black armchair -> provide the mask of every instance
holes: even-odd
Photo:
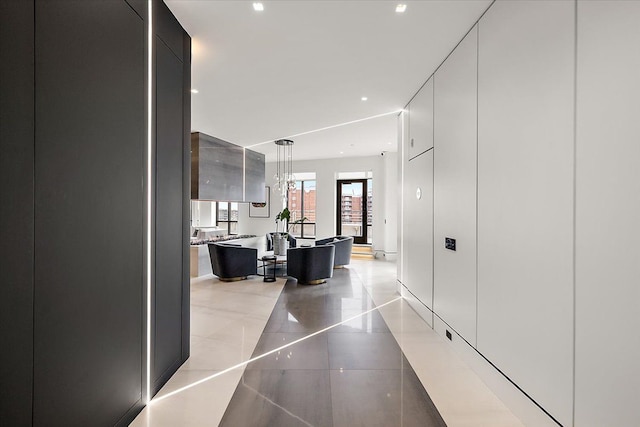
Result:
[[[221,243],[209,243],[208,247],[212,266],[213,274],[223,281],[236,281],[245,279],[250,275],[257,275],[257,249]]]
[[[324,283],[326,278],[332,278],[335,252],[335,247],[331,245],[323,245],[319,246],[294,248],[287,249],[287,274],[297,279],[299,284],[317,284]]]
[[[337,236],[318,240],[316,241],[316,245],[331,245],[335,246],[335,255],[334,268],[338,268],[350,264],[351,255],[352,253],[353,237],[349,236]]]

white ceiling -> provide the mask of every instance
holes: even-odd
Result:
[[[294,159],[315,159],[379,154],[383,151],[396,151],[396,113],[339,127],[332,126],[400,110],[489,6],[492,0],[440,0],[408,1],[406,12],[400,15],[394,11],[398,1],[364,1],[310,0],[264,1],[264,12],[254,12],[251,1],[164,0],[193,40],[192,87],[200,92],[192,95],[192,129],[244,146],[249,146],[327,127],[331,129],[294,137]],[[252,148],[267,155],[267,160],[273,160],[273,144],[269,143]]]

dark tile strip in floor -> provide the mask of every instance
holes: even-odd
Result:
[[[401,350],[378,311],[368,313],[259,359],[249,364],[237,387],[221,422],[220,426],[241,427],[333,426],[338,427],[368,426],[439,427],[446,425]],[[294,279],[288,280],[253,354],[253,358],[370,310],[375,306],[356,274],[347,269],[334,271],[334,277],[325,284],[313,286],[298,285]]]

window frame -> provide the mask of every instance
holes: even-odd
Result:
[[[316,228],[317,224],[316,221],[312,222],[308,221],[304,221],[303,223],[295,225],[300,225],[300,231],[299,236],[291,233],[292,236],[302,239],[307,239],[316,238]],[[300,192],[301,196],[299,201],[300,205],[301,218],[305,218],[305,207],[304,202],[305,182],[314,182],[315,191],[317,191],[317,178],[311,179],[302,179],[296,180],[296,188],[298,183],[300,183]],[[312,224],[313,228],[313,235],[304,235],[305,227]],[[288,193],[287,202],[287,208],[289,209],[290,196]],[[317,198],[317,192],[316,195]]]
[[[227,235],[237,235],[237,228],[238,220],[231,220],[231,204],[236,202],[216,202],[216,226],[220,226],[220,224],[226,224]],[[227,220],[220,220],[220,207],[222,204],[226,204],[227,208],[228,215],[227,216]],[[236,231],[232,233],[232,224],[236,224]]]

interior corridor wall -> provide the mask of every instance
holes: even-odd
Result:
[[[79,1],[0,0],[0,195],[0,282],[0,339],[4,346],[0,356],[0,426],[54,425],[128,425],[151,397],[147,392],[147,379],[152,382],[152,395],[188,356],[189,287],[188,276],[188,214],[190,99],[190,39],[161,0],[152,0],[153,17],[148,15],[149,2],[138,0]],[[162,44],[162,52],[148,50],[147,32],[152,21],[155,48]],[[148,217],[146,192],[150,187],[162,195],[152,199]],[[152,367],[147,364],[147,325],[155,335],[148,350]],[[150,287],[147,294],[147,248],[151,252]],[[147,378],[147,366],[162,377]],[[152,94],[151,112],[147,110],[147,93]],[[147,297],[151,300],[153,313],[147,313]],[[153,159],[150,170],[146,169],[148,153]],[[146,234],[147,224],[153,227],[149,241]],[[148,135],[149,115],[153,132]]]
[[[397,231],[397,249],[398,251],[396,263],[398,293],[401,293],[403,288],[404,276],[406,269],[406,247],[404,237],[404,194],[405,186],[404,182],[405,168],[407,161],[406,145],[408,129],[408,112],[406,108],[400,112],[397,118],[397,154],[396,158],[397,170],[396,184],[399,190],[398,193],[397,215],[398,221],[396,229]]]
[[[420,303],[432,311],[433,305],[433,174],[434,150],[431,148],[408,161],[405,167],[405,187],[403,193],[404,202],[403,217],[403,285],[407,290],[401,294],[419,311],[420,307],[415,304]],[[433,319],[429,312],[424,312],[423,316],[429,325],[433,326]]]
[[[435,150],[434,181],[434,311],[452,328],[473,346],[476,342],[477,291],[476,286],[476,253],[477,134],[477,26],[475,26],[442,65],[435,75],[434,124],[434,144]],[[445,248],[445,238],[456,238],[456,251]]]
[[[417,94],[399,117],[400,181],[403,186],[401,250],[398,280],[412,296],[430,276],[426,270],[421,284],[410,277],[417,259],[429,263],[429,243],[433,244],[433,306],[423,300],[420,313],[430,324],[433,315],[439,332],[454,331],[453,339],[462,338],[473,354],[507,385],[496,387],[523,396],[511,401],[518,415],[533,425],[555,424],[585,426],[640,424],[640,410],[634,402],[640,386],[640,341],[634,327],[640,323],[638,250],[640,206],[639,192],[640,88],[637,77],[640,73],[640,29],[640,3],[624,1],[495,1],[477,23],[477,33],[474,27],[428,80],[433,82],[434,241],[420,244],[416,255],[411,218],[429,218],[428,207],[414,204],[417,182],[428,180],[431,169],[421,168],[417,176],[411,166],[410,131],[415,125],[413,101],[427,97],[429,92]],[[443,237],[457,237],[458,249],[454,253],[443,248]]]
[[[640,425],[640,406],[637,401],[640,390],[640,336],[637,329],[640,321],[640,224],[640,93],[640,1],[579,1],[578,6],[577,83],[576,220],[576,356],[575,425],[582,427]]]
[[[396,259],[398,249],[397,240],[397,227],[398,221],[397,208],[400,197],[399,196],[401,189],[397,184],[398,168],[397,152],[386,152],[383,160],[384,172],[384,188],[382,195],[384,202],[384,217],[383,221],[384,229],[384,254],[387,259]]]
[[[572,423],[573,352],[573,133],[575,4],[570,1],[543,2],[531,1],[516,2],[502,1],[494,4],[479,23],[478,75],[478,292],[477,349],[564,426]]]

